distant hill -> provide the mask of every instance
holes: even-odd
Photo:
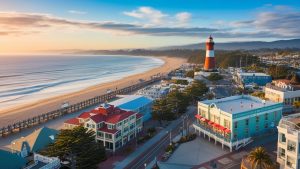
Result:
[[[278,49],[293,48],[300,49],[300,39],[293,39],[289,40],[280,40],[269,42],[259,41],[239,42],[234,42],[220,43],[216,42],[215,47],[216,50],[249,50],[268,49]],[[205,44],[203,43],[198,43],[196,44],[192,44],[177,46],[171,46],[156,48],[156,50],[162,50],[181,49],[205,49]]]

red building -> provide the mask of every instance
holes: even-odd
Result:
[[[104,104],[103,105],[89,112],[85,112],[81,114],[76,118],[70,119],[64,122],[64,128],[68,129],[72,129],[74,127],[79,126],[83,126],[91,130],[95,131],[96,135],[96,140],[104,145],[106,149],[114,151],[119,148],[123,146],[128,142],[136,137],[138,133],[142,131],[142,124],[143,122],[142,115],[138,113],[130,111],[126,111],[112,105]]]

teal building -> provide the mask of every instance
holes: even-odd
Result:
[[[221,143],[223,149],[225,145],[229,148],[231,152],[234,148],[236,150],[252,142],[253,138],[258,136],[267,132],[276,130],[276,127],[282,116],[282,110],[283,106],[282,103],[278,103],[270,101],[263,100],[252,96],[244,95],[240,95],[238,96],[233,96],[221,99],[209,100],[198,102],[198,112],[196,116],[197,121],[193,124],[194,128],[201,136],[202,133],[204,137],[208,137],[209,140],[213,139],[217,143]]]

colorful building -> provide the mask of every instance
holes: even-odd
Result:
[[[246,145],[252,141],[252,137],[257,136],[261,134],[275,129],[282,115],[282,103],[274,103],[276,102],[262,100],[258,98],[246,95],[242,95],[238,96],[233,96],[221,99],[209,100],[198,102],[198,113],[196,116],[197,121],[193,125],[196,131],[208,138],[209,140],[212,139],[217,143],[217,142],[221,143],[222,147],[226,146],[229,147],[230,151],[234,149],[238,149],[241,147]]]
[[[300,101],[300,84],[295,84],[290,82],[290,80],[282,79],[280,80],[275,80],[271,83],[266,85],[265,89],[264,87],[265,94],[265,98],[276,102],[283,102],[284,104],[284,112],[289,112],[293,110],[293,105],[295,101]]]
[[[95,131],[96,135],[96,141],[104,145],[105,149],[114,151],[125,145],[128,142],[132,140],[142,131],[143,123],[143,115],[132,111],[127,111],[119,108],[108,104],[104,104],[99,107],[89,112],[85,112],[80,115],[76,118],[70,119],[64,122],[64,126],[66,129],[70,129],[76,126],[83,126],[91,130]]]
[[[117,96],[119,99],[109,103],[110,105],[114,105],[114,106],[127,111],[131,111],[139,113],[142,115],[143,115],[143,120],[144,122],[150,119],[153,116],[151,115],[152,111],[153,99],[150,98],[145,96],[139,95],[119,95]]]
[[[283,117],[280,121],[280,122],[277,128],[278,128],[278,136],[277,161],[280,165],[280,168],[289,169],[299,169],[300,167],[300,125],[300,114],[298,113],[299,114],[295,114]]]

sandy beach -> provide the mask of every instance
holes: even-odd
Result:
[[[186,59],[177,58],[169,57],[158,57],[165,61],[164,65],[146,72],[134,75],[118,80],[114,81],[93,86],[80,91],[50,98],[24,105],[17,105],[13,108],[9,109],[0,110],[0,127],[6,126],[6,125],[38,115],[60,108],[63,102],[67,102],[70,104],[74,104],[87,99],[106,93],[107,89],[122,88],[133,84],[138,83],[139,79],[147,80],[153,75],[160,73],[164,74],[169,72],[169,71],[179,67],[182,64],[186,62]]]

